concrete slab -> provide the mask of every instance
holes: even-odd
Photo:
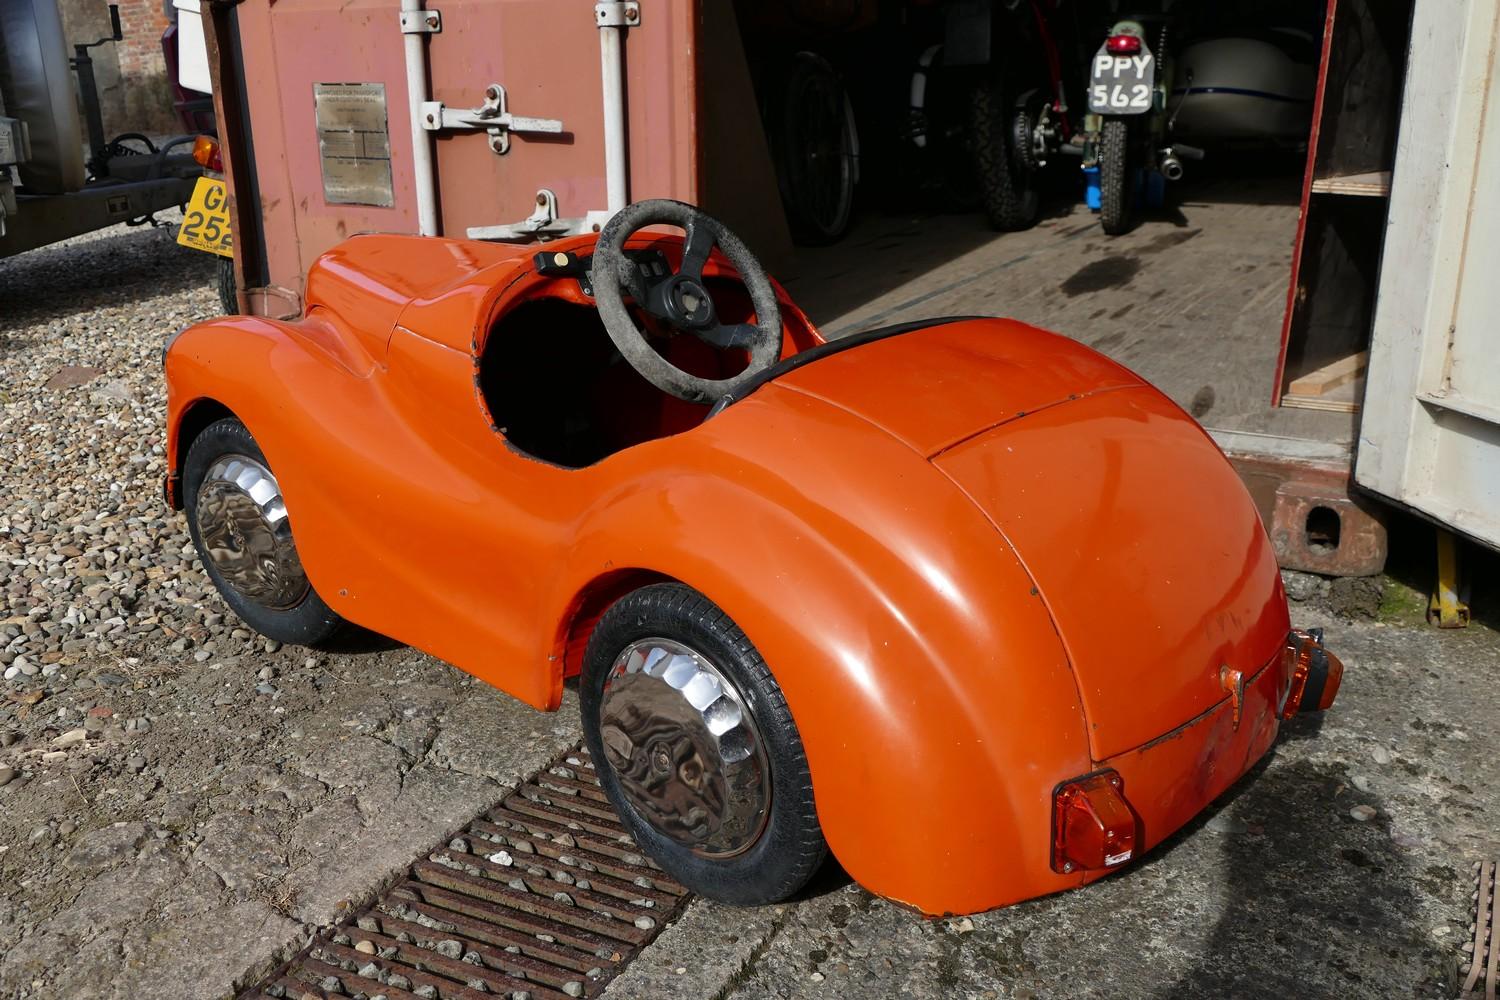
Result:
[[[1492,721],[1500,716],[1500,635],[1477,627],[1461,633],[1305,616],[1305,624],[1322,624],[1349,667],[1340,701],[1323,719],[1303,718],[1287,725],[1271,757],[1188,828],[1129,869],[1092,887],[961,920],[929,920],[834,879],[783,910],[741,912],[700,903],[639,960],[638,973],[612,984],[608,997],[861,998],[1248,997],[1436,996],[1445,986],[1471,913],[1472,862],[1500,855],[1500,793],[1492,774],[1500,743]],[[1375,808],[1375,818],[1361,822],[1351,814],[1361,804]]]
[[[579,738],[576,701],[570,694],[561,713],[544,716],[428,657],[403,649],[322,657],[288,649],[178,667],[153,685],[100,698],[124,713],[149,712],[156,722],[125,744],[96,742],[69,774],[37,769],[0,788],[0,871],[4,876],[0,929],[0,996],[106,998],[158,994],[219,998],[300,948],[314,928],[333,921],[386,884],[423,851],[500,799],[507,788]],[[257,672],[269,667],[276,675],[276,697],[255,693]],[[136,775],[118,765],[130,755],[149,763]],[[65,693],[47,700],[53,712],[74,701]]]

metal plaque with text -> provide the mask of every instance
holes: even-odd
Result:
[[[313,87],[325,199],[330,203],[391,207],[394,203],[385,89],[382,83],[316,83]]]

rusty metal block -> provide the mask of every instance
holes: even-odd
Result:
[[[1380,508],[1373,502],[1349,493],[1347,482],[1292,480],[1282,483],[1276,490],[1269,529],[1279,564],[1285,568],[1336,576],[1366,576],[1383,571],[1388,549],[1387,533]]]
[[[1382,572],[1388,551],[1384,506],[1375,497],[1351,491],[1352,456],[1346,445],[1247,432],[1213,431],[1213,435],[1248,489],[1273,542],[1279,563],[1282,568],[1335,576],[1368,576]]]

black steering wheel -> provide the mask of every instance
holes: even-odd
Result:
[[[714,403],[776,363],[782,354],[783,330],[775,292],[767,272],[743,242],[722,223],[690,205],[673,200],[657,199],[632,204],[615,215],[604,228],[594,249],[592,270],[595,299],[606,329],[615,346],[640,375],[660,389],[684,401]],[[668,362],[648,341],[624,304],[626,291],[646,313],[717,348],[745,348],[751,357],[746,370],[728,379],[711,379],[693,375]],[[716,246],[738,272],[755,311],[756,323],[722,324],[703,280],[703,267]],[[628,239],[647,226],[665,224],[681,228],[687,232],[680,269],[667,277],[649,275],[623,250]]]

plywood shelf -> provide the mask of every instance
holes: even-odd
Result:
[[[1286,389],[1289,394],[1300,396],[1324,396],[1349,383],[1363,378],[1368,362],[1368,351],[1360,351],[1334,361],[1320,368],[1292,380]]]
[[[1339,387],[1318,395],[1306,394],[1284,393],[1281,398],[1281,405],[1285,407],[1333,412],[1354,413],[1359,411],[1364,388],[1364,378],[1362,372],[1360,377]]]
[[[1366,367],[1368,363],[1368,351],[1361,351],[1338,359],[1292,380],[1281,397],[1281,405],[1297,408],[1338,412],[1357,412],[1362,398]]]
[[[1311,184],[1311,190],[1315,193],[1371,197],[1388,197],[1390,193],[1391,179],[1391,172],[1387,170],[1314,178]]]
[[[1293,252],[1291,285],[1284,319],[1273,401],[1289,407],[1356,412],[1363,394],[1363,364],[1348,360],[1368,348],[1391,191],[1414,0],[1327,0],[1322,54],[1316,90],[1299,225]],[[1331,364],[1342,365],[1331,373],[1322,370]]]

